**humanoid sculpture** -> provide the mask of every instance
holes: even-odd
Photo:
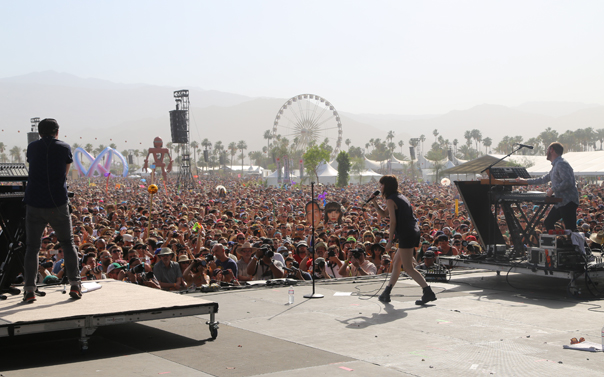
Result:
[[[161,170],[164,181],[167,181],[167,173],[171,172],[173,160],[171,158],[170,153],[168,148],[163,147],[163,141],[160,137],[156,137],[153,142],[154,146],[153,148],[149,148],[147,156],[144,161],[143,170],[147,170],[149,156],[152,155],[154,160],[152,164],[152,169],[155,173],[155,169],[159,167]],[[164,159],[166,155],[169,160],[167,167]]]

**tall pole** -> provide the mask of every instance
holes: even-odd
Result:
[[[316,278],[315,277],[316,265],[315,240],[315,233],[314,208],[311,208],[311,215],[311,245],[310,245],[313,257],[313,264],[312,285],[312,293],[304,295],[303,297],[312,299],[315,298],[323,298],[325,295],[315,293],[315,282]],[[311,207],[315,205],[314,198],[314,182],[311,182]]]

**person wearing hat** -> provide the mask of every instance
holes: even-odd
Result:
[[[307,250],[306,256],[304,257],[300,263],[300,266],[303,266],[302,270],[305,271],[309,271],[312,269],[313,263],[313,256],[310,250]],[[315,253],[317,256],[317,258],[324,257],[324,255],[327,250],[327,245],[322,241],[321,241],[316,244],[315,249]]]
[[[241,257],[237,262],[238,273],[237,278],[240,281],[251,281],[253,277],[247,272],[247,268],[249,264],[252,260],[252,256],[256,252],[257,248],[253,247],[249,242],[245,242],[238,250]]]
[[[601,230],[597,232],[593,232],[588,239],[589,247],[590,249],[599,251],[603,250],[602,244],[603,245],[604,243],[604,231]]]
[[[390,278],[390,282],[379,297],[379,301],[386,303],[391,301],[390,294],[399,277],[402,265],[406,273],[411,277],[422,287],[423,293],[422,298],[414,303],[420,306],[437,299],[431,288],[427,283],[425,279],[415,268],[413,262],[413,251],[419,245],[421,234],[409,200],[399,192],[398,187],[399,187],[397,178],[392,175],[381,176],[379,183],[382,196],[386,201],[387,211],[381,208],[377,200],[373,200],[373,204],[380,217],[390,219],[388,242],[386,246],[386,250],[390,250],[395,238],[398,238],[398,249],[393,260],[393,271]]]
[[[106,276],[111,279],[123,281],[126,277],[125,270],[126,266],[119,264],[121,263],[114,262],[109,265],[107,269],[107,273]]]
[[[300,241],[295,245],[296,249],[294,254],[293,256],[296,262],[300,263],[300,267],[303,271],[307,271],[303,265],[302,264],[302,260],[307,257],[308,249],[308,245],[306,241]]]
[[[39,122],[38,126],[39,140],[29,143],[26,154],[26,158],[29,165],[28,180],[23,200],[26,206],[25,217],[26,250],[24,260],[24,293],[23,302],[30,303],[36,301],[36,281],[38,274],[40,243],[46,226],[50,225],[53,230],[51,237],[56,237],[64,246],[66,274],[71,286],[69,294],[73,299],[80,299],[82,294],[80,277],[78,271],[78,261],[77,252],[73,239],[73,231],[69,207],[66,180],[73,158],[70,145],[58,139],[59,124],[55,119],[47,118]]]
[[[181,269],[178,263],[171,260],[174,254],[174,253],[170,248],[162,247],[158,253],[159,261],[155,265],[153,271],[155,276],[159,282],[160,286],[163,290],[181,290],[182,288],[186,288],[186,284],[183,279]]]

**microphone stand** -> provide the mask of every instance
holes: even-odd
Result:
[[[312,293],[304,295],[303,297],[311,299],[316,298],[323,298],[325,295],[315,293],[315,282],[316,278],[315,277],[316,266],[315,241],[315,233],[314,208],[312,208],[311,213],[311,243],[310,247],[312,252],[313,258],[313,271],[311,276],[312,278]],[[311,182],[311,206],[314,206],[314,182]]]
[[[492,201],[493,186],[492,181],[492,175],[490,169],[500,162],[507,158],[518,151],[524,147],[520,146],[516,149],[496,161],[488,166],[480,172],[481,174],[488,170],[489,180],[489,208]],[[497,260],[497,252],[496,248],[495,232],[498,226],[497,207],[497,203],[494,203],[494,220],[493,225],[491,229],[491,233],[493,258]],[[488,258],[488,245],[484,245],[487,246],[487,256]]]

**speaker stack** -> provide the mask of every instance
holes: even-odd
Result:
[[[189,136],[187,130],[187,110],[171,110],[170,113],[170,117],[171,135],[172,143],[185,144],[189,142]]]

